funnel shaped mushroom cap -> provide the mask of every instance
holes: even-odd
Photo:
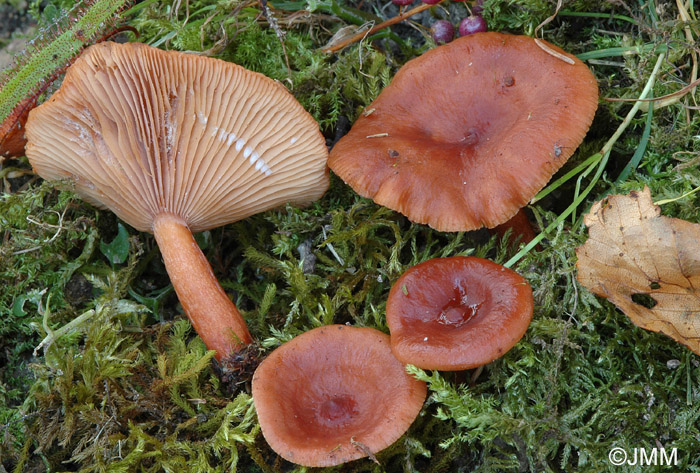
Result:
[[[155,216],[162,213],[177,215],[195,232],[229,223],[288,202],[303,204],[318,199],[328,187],[327,152],[324,140],[315,121],[283,86],[262,75],[224,61],[176,52],[167,52],[138,43],[120,44],[105,42],[89,47],[68,71],[61,88],[45,103],[31,112],[26,132],[28,138],[27,155],[34,169],[45,179],[73,178],[78,193],[95,205],[109,208],[129,224],[142,231],[150,231]]]
[[[407,374],[403,365],[392,355],[388,336],[374,329],[352,327],[341,325],[330,325],[311,330],[286,343],[271,353],[258,367],[252,381],[253,398],[264,437],[272,448],[285,459],[304,466],[331,466],[368,456],[362,445],[374,454],[394,443],[408,428],[420,411],[427,393],[426,385]]]
[[[517,343],[527,330],[533,314],[533,300],[531,287],[523,277],[511,270],[488,260],[474,257],[450,257],[432,259],[410,268],[393,285],[387,301],[386,315],[391,335],[392,350],[398,359],[425,369],[462,370],[484,365],[500,357]]]
[[[578,147],[591,123],[597,106],[597,84],[590,70],[578,59],[552,45],[548,46],[574,61],[573,66],[545,52],[529,37],[490,32],[470,35],[438,47],[407,63],[331,151],[328,166],[359,194],[405,215],[414,222],[425,223],[440,231],[469,231],[485,226],[491,228],[508,220],[542,188]]]

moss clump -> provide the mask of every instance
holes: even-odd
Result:
[[[0,352],[0,416],[7,418],[16,418],[3,409],[9,406],[15,406],[23,400],[28,386],[27,367],[32,349],[38,344],[36,327],[41,325],[41,315],[49,298],[53,301],[53,309],[64,319],[70,317],[71,304],[66,298],[65,289],[93,254],[97,237],[95,226],[96,214],[88,208],[76,204],[76,197],[70,192],[57,192],[51,185],[43,184],[32,188],[31,192],[7,194],[0,200],[0,234],[2,238],[0,249],[0,282],[3,288],[0,292],[0,345],[4,348]]]
[[[268,24],[261,24],[262,12],[242,2],[220,2],[212,4],[200,1],[190,4],[191,15],[174,14],[164,15],[162,6],[147,7],[132,23],[142,31],[144,40],[157,44],[162,43],[181,50],[203,51],[266,75],[284,84],[316,119],[324,132],[332,135],[338,121],[342,116],[346,123],[353,120],[360,109],[368,104],[389,81],[392,73],[385,55],[365,45],[353,50],[336,61],[333,57],[320,51],[319,45],[306,30],[318,28],[315,18],[299,22],[298,28],[285,28],[282,40]],[[282,10],[272,10],[272,16],[278,24],[293,23],[289,13]],[[314,37],[323,34],[315,30]]]
[[[33,182],[0,198],[1,268],[0,317],[0,449],[2,465],[6,470],[115,471],[290,471],[295,469],[268,449],[257,425],[245,375],[224,386],[215,363],[182,315],[151,237],[119,226],[112,214],[95,211],[68,192]],[[677,471],[700,471],[700,459],[694,454],[700,441],[700,364],[698,357],[662,335],[639,330],[606,301],[595,298],[575,281],[575,250],[587,237],[580,217],[586,206],[610,192],[627,192],[648,183],[656,199],[678,197],[699,187],[696,130],[699,124],[692,94],[655,105],[652,116],[640,112],[611,147],[607,161],[590,161],[607,142],[632,106],[629,102],[602,102],[588,137],[560,176],[589,161],[594,166],[578,170],[562,185],[530,207],[541,229],[547,227],[541,249],[521,254],[514,268],[532,283],[536,305],[534,320],[523,341],[480,374],[411,371],[429,383],[430,395],[423,412],[405,436],[378,456],[381,467],[366,459],[328,470],[430,472],[621,471],[607,460],[610,448],[677,448]],[[480,232],[448,234],[437,232],[359,197],[335,177],[327,195],[306,209],[284,208],[197,236],[223,286],[241,309],[263,354],[309,328],[332,322],[386,329],[384,302],[393,281],[410,266],[432,257],[473,254],[504,263],[519,250]],[[197,51],[240,63],[283,82],[317,118],[330,142],[340,136],[363,108],[378,94],[411,51],[398,43],[419,44],[421,33],[394,32],[411,38],[367,40],[336,55],[324,55],[317,49],[343,26],[356,26],[349,16],[321,8],[305,14],[304,4],[276,3],[271,10],[284,37],[284,45],[256,2],[192,0],[139,5],[124,17],[141,32],[141,40],[165,47]],[[604,97],[638,98],[662,52],[664,56],[651,91],[656,98],[677,91],[693,80],[694,59],[687,33],[697,36],[695,19],[684,23],[672,4],[621,5],[585,0],[564,3],[564,12],[541,30],[545,38],[588,59]],[[553,2],[486,0],[485,7],[490,29],[528,32],[555,11]],[[663,214],[700,222],[696,193],[662,206]],[[382,4],[339,2],[338,6],[382,17]],[[590,185],[590,193],[567,219],[558,216]],[[59,335],[33,357],[32,350],[49,331]],[[68,331],[59,329],[77,318]],[[647,471],[638,465],[628,471]]]

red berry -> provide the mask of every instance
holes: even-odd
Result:
[[[446,20],[438,20],[432,25],[431,30],[433,40],[438,44],[442,44],[450,42],[454,37],[455,30],[453,24]]]
[[[459,32],[460,36],[465,36],[476,33],[482,32],[486,32],[487,28],[485,20],[480,16],[470,16],[461,20],[459,27]]]
[[[392,3],[399,6],[403,6],[410,5],[415,0],[392,0]]]

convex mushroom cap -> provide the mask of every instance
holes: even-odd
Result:
[[[528,328],[533,312],[533,296],[529,283],[516,272],[485,259],[474,257],[449,257],[431,259],[410,268],[392,286],[387,301],[386,316],[391,335],[392,350],[399,360],[424,369],[455,370],[469,369],[484,365],[502,356],[520,340]]]
[[[596,80],[588,68],[577,58],[542,40],[548,48],[571,60],[573,65],[544,51],[529,37],[489,32],[466,36],[436,48],[405,64],[373,103],[368,106],[349,132],[331,150],[328,166],[359,194],[403,214],[414,222],[427,224],[440,231],[466,231],[484,227],[492,228],[508,220],[540,190],[573,153],[582,141],[595,113],[598,95]]]
[[[392,444],[407,430],[422,408],[427,392],[426,385],[407,374],[403,365],[392,354],[388,335],[370,328],[359,328],[340,325],[330,325],[308,331],[277,348],[257,368],[252,381],[252,393],[262,432],[269,445],[282,457],[297,464],[316,467],[337,465],[376,453]]]
[[[60,88],[49,100],[32,111],[26,126],[27,155],[36,172],[46,179],[72,179],[80,196],[99,207],[108,208],[136,229],[154,233],[180,301],[198,333],[220,359],[233,348],[252,339],[241,316],[217,282],[190,232],[207,230],[286,203],[305,204],[319,198],[328,188],[327,147],[315,121],[283,86],[262,75],[224,61],[176,52],[167,52],[138,43],[120,44],[105,42],[89,47],[69,69]]]

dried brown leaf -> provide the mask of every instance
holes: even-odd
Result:
[[[649,188],[642,191],[634,191],[627,195],[613,195],[595,204],[583,221],[589,229],[589,240],[577,250],[578,281],[595,294],[607,298],[628,316],[639,327],[652,331],[664,333],[700,355],[700,241],[700,225],[677,219],[660,216],[660,207],[653,204]]]

